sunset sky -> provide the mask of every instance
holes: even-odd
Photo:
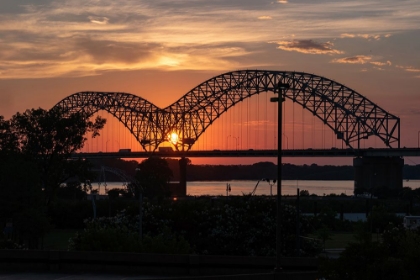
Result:
[[[401,119],[401,146],[417,147],[420,130],[420,0],[385,0],[333,1],[291,0],[287,1],[245,0],[213,1],[191,0],[178,1],[104,0],[0,0],[0,114],[8,118],[17,112],[39,107],[48,109],[67,96],[80,91],[110,91],[127,92],[140,96],[161,107],[168,106],[196,86],[212,77],[225,72],[243,69],[264,69],[308,72],[329,78],[350,87]]]

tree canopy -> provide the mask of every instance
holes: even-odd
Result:
[[[67,114],[63,109],[55,107],[48,111],[40,108],[36,109],[27,110],[23,113],[18,113],[14,115],[6,126],[9,130],[6,135],[11,135],[6,138],[5,146],[21,154],[28,160],[36,163],[39,169],[41,176],[41,184],[46,193],[47,204],[51,200],[54,195],[55,191],[61,184],[71,177],[83,174],[82,170],[86,170],[83,161],[76,162],[68,160],[71,154],[82,148],[87,139],[86,134],[91,131],[93,137],[99,136],[99,131],[106,123],[105,119],[98,117],[92,122],[82,113]]]
[[[69,159],[71,154],[83,147],[87,132],[92,132],[93,137],[97,136],[107,120],[97,117],[94,121],[90,121],[87,116],[81,113],[69,114],[62,109],[56,108],[48,111],[40,108],[27,110],[23,113],[16,113],[9,121],[0,116],[0,189],[2,193],[0,197],[1,212],[0,223],[13,222],[14,236],[31,247],[36,247],[37,240],[46,230],[48,222],[46,217],[47,207],[54,198],[57,191],[61,184],[70,178],[76,177],[81,181],[89,176],[87,163],[82,160],[75,161]]]
[[[159,157],[151,157],[147,159],[142,161],[138,166],[136,174],[136,178],[142,188],[144,196],[152,198],[153,197],[161,197],[168,196],[169,194],[167,186],[173,174],[166,160]]]

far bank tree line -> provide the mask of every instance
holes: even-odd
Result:
[[[250,165],[196,165],[189,163],[187,167],[187,181],[209,181],[213,180],[217,181],[238,180],[258,180],[265,178],[272,180],[277,178],[277,164],[270,162],[261,162]],[[353,166],[341,166],[327,165],[323,166],[315,164],[307,165],[303,165],[283,164],[282,175],[283,180],[354,180],[354,170]],[[116,159],[105,159],[91,162],[96,166],[104,165],[122,170],[129,175],[134,176],[138,162],[133,160],[127,161]],[[416,180],[420,179],[420,165],[405,165],[403,168],[404,179]],[[166,159],[172,172],[171,181],[179,181],[179,164],[177,159],[171,159]],[[109,180],[117,180],[120,178],[116,178],[109,177]]]

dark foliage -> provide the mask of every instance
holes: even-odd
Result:
[[[359,223],[355,231],[355,242],[350,243],[341,254],[339,259],[323,259],[320,270],[321,274],[327,279],[347,279],[351,280],[356,279],[379,279],[391,280],[398,279],[417,279],[420,272],[420,268],[418,265],[418,260],[420,256],[420,231],[416,231],[404,229],[401,225],[401,220],[397,219],[382,209],[374,209],[367,223]],[[372,222],[374,226],[384,227],[383,231],[380,231],[380,238],[373,238]]]
[[[179,241],[183,240],[188,243],[192,252],[199,254],[224,255],[236,255],[275,256],[276,229],[275,220],[275,200],[268,198],[242,196],[226,200],[225,198],[215,199],[206,198],[194,200],[178,201],[164,200],[157,204],[146,199],[143,205],[142,231],[144,235],[152,238],[172,235]],[[301,242],[300,249],[296,252],[296,213],[293,206],[284,205],[283,212],[282,234],[284,242],[282,247],[285,255],[290,256],[313,256],[320,252],[321,248],[320,243],[312,241]],[[132,204],[114,217],[104,218],[99,218],[98,223],[107,224],[106,228],[113,227],[110,223],[124,231],[134,236],[138,235],[139,220],[138,215],[139,211],[138,204]],[[312,230],[309,220],[313,218],[301,216],[300,221],[300,235],[309,234]],[[125,245],[112,239],[116,247]],[[86,237],[81,231],[77,238]],[[105,238],[112,238],[108,235],[113,233],[108,232]]]
[[[86,119],[84,115],[78,113],[74,114],[69,114],[58,108],[48,111],[41,109],[34,109],[15,114],[9,121],[0,116],[0,189],[2,194],[0,198],[0,224],[4,225],[7,223],[12,225],[9,236],[15,242],[23,244],[28,248],[38,248],[41,239],[49,227],[48,208],[58,193],[75,197],[81,194],[76,185],[89,176],[88,165],[83,161],[74,161],[68,160],[71,154],[82,147],[85,140],[84,135],[88,132],[92,132],[94,136],[99,135],[99,131],[105,123],[104,119],[98,118],[93,122]],[[69,178],[77,179],[64,188],[59,187]]]
[[[138,165],[136,175],[136,179],[138,183],[142,190],[144,196],[151,198],[159,198],[168,197],[170,194],[168,188],[168,184],[172,176],[172,172],[168,165],[167,161],[159,157],[151,157],[145,160],[144,160]],[[135,196],[138,197],[138,195]]]

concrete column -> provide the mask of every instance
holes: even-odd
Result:
[[[180,173],[179,190],[180,196],[186,196],[187,194],[187,159],[184,157],[183,157],[179,160],[179,164],[180,170],[179,168]]]

